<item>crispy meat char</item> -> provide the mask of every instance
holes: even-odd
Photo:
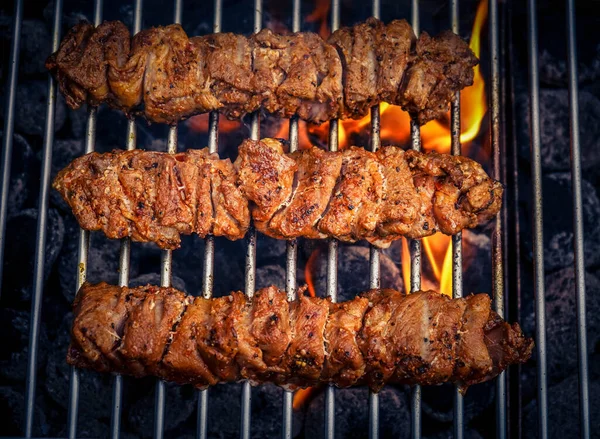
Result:
[[[210,155],[207,148],[170,155],[165,153],[136,150],[130,151],[118,151],[103,154],[91,153],[77,159],[59,173],[53,184],[69,204],[82,228],[89,230],[101,230],[110,238],[117,239],[130,236],[134,241],[155,242],[162,248],[171,249],[179,247],[181,234],[196,233],[203,237],[209,234],[226,237],[233,240],[242,238],[249,226],[250,218],[247,199],[243,196],[235,182],[235,171],[230,160],[220,160],[216,154]]]
[[[480,165],[467,158],[435,153],[423,153],[387,146],[374,153],[355,146],[339,152],[329,152],[316,148],[285,155],[282,140],[264,139],[259,141],[245,140],[234,163],[202,150],[191,150],[173,155],[139,150],[89,154],[75,160],[58,174],[53,184],[71,207],[81,227],[87,230],[101,230],[110,238],[131,237],[134,241],[155,242],[162,248],[173,249],[179,246],[181,234],[191,234],[223,236],[233,240],[242,238],[249,227],[251,214],[255,226],[261,233],[280,239],[306,238],[317,239],[332,237],[349,243],[364,239],[380,247],[386,247],[402,236],[418,239],[440,231],[450,236],[465,228],[472,228],[491,218],[500,210],[503,190],[501,184],[489,178]]]
[[[334,32],[327,42],[313,32],[278,35],[267,29],[248,37],[229,32],[189,38],[179,25],[151,28],[131,37],[125,25],[119,21],[105,22],[97,27],[84,21],[72,28],[62,41],[59,50],[48,58],[46,65],[56,78],[69,106],[76,109],[83,104],[98,105],[104,102],[131,115],[143,115],[148,121],[171,124],[195,114],[218,110],[230,118],[237,118],[262,108],[280,117],[298,116],[305,121],[320,123],[333,118],[359,118],[365,116],[373,105],[382,102],[403,106],[421,125],[444,114],[454,93],[473,83],[473,67],[479,62],[465,42],[448,30],[434,38],[423,32],[418,40],[406,20],[396,20],[386,25],[373,17],[366,22]]]
[[[511,364],[526,362],[531,354],[534,342],[523,335],[519,325],[506,323],[490,307],[490,297],[484,293],[454,300],[433,291],[422,291],[408,295],[392,290],[372,290],[348,302],[334,303],[327,299],[306,296],[302,290],[297,301],[287,302],[285,293],[272,286],[259,290],[250,300],[239,291],[224,297],[210,299],[188,296],[174,289],[151,286],[129,288],[103,284],[84,284],[75,299],[72,339],[67,358],[69,364],[102,372],[114,372],[140,377],[152,374],[166,380],[203,388],[218,383],[248,379],[255,383],[272,382],[290,389],[329,382],[341,387],[365,384],[377,392],[387,383],[432,385],[447,382],[457,383],[464,391],[470,385],[491,379]]]

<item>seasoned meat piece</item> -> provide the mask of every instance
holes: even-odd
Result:
[[[130,35],[126,26],[120,22],[104,22],[96,28],[91,23],[83,22],[74,26],[65,36],[57,52],[48,57],[47,67],[55,72],[56,78],[69,106],[76,109],[85,102],[95,106],[107,101],[113,106],[128,108],[138,102],[120,105],[119,99],[113,100],[112,95],[115,91],[113,84],[109,84],[110,66],[108,53],[120,52],[127,56],[130,52]],[[141,91],[137,98],[141,99]]]
[[[414,59],[410,64],[403,79],[403,90],[399,93],[396,104],[401,105],[403,109],[414,115],[421,124],[444,115],[448,110],[450,101],[456,92],[467,86],[472,85],[474,74],[473,67],[479,62],[471,51],[458,36],[450,31],[445,31],[437,37],[431,37],[424,31],[416,43],[416,54]]]
[[[270,287],[257,291],[251,299],[238,292],[216,299],[193,298],[171,288],[147,287],[132,288],[111,286],[103,283],[98,285],[84,284],[75,301],[71,344],[67,358],[69,364],[105,372],[110,371],[138,376],[156,375],[166,380],[203,388],[217,383],[249,379],[254,383],[273,382],[291,390],[320,383],[332,383],[341,387],[366,384],[376,391],[387,383],[434,385],[449,382],[457,383],[463,391],[470,385],[492,379],[509,365],[526,361],[531,356],[533,341],[523,336],[518,324],[509,325],[490,309],[490,299],[485,293],[455,300],[428,290],[405,295],[395,290],[372,290],[347,302],[335,304],[326,299],[305,296],[303,287],[296,301],[288,302],[283,291]]]
[[[373,234],[379,221],[382,201],[382,190],[384,186],[383,166],[374,154],[362,148],[352,147],[342,153],[342,164],[341,173],[330,200],[328,208],[318,224],[318,230],[327,236],[331,236],[343,241],[354,241]]]
[[[359,346],[366,364],[365,379],[370,388],[379,390],[394,372],[394,362],[396,358],[395,348],[388,338],[388,329],[393,330],[396,323],[391,320],[393,314],[397,306],[396,296],[402,296],[402,292],[387,289],[378,291],[368,291],[365,296],[369,301],[369,307],[363,318],[363,325],[358,334]]]
[[[413,173],[422,172],[425,176],[424,187],[430,180],[428,194],[434,189],[431,199],[432,213],[440,231],[448,235],[452,235],[465,228],[470,228],[483,221],[489,220],[500,210],[503,188],[499,182],[490,179],[479,164],[465,157],[435,153],[423,154],[411,150],[406,152],[406,158]]]
[[[211,90],[221,110],[228,118],[240,118],[244,113],[256,111],[260,107],[262,100],[262,90],[256,90],[254,85],[252,46],[250,41],[245,36],[229,33],[220,33],[206,36],[208,46],[207,57],[205,63],[207,67]]]
[[[253,56],[254,62],[255,90],[267,93],[262,105],[269,112],[281,117],[290,117],[296,114],[301,118],[317,123],[321,123],[336,117],[340,114],[342,103],[342,65],[335,49],[321,39],[318,35],[311,33],[298,33],[291,35],[278,35],[267,29],[264,29],[250,38],[254,46]]]
[[[219,380],[209,368],[199,348],[200,337],[209,319],[210,302],[201,297],[188,297],[188,304],[172,338],[171,342],[163,359],[162,378],[182,384],[191,384],[199,388],[203,388],[209,385],[217,384]]]
[[[243,237],[250,224],[250,215],[246,198],[240,192],[235,182],[235,171],[232,164],[229,160],[214,160],[210,162],[211,169],[210,173],[212,204],[214,208],[214,220],[212,233],[216,236],[225,236],[230,238]]]
[[[285,155],[281,142],[274,139],[264,139],[257,142],[245,140],[239,148],[238,158],[234,164],[238,175],[238,181],[242,194],[255,203],[258,208],[253,210],[252,215],[255,225],[259,228],[267,227],[270,219],[281,209],[289,203],[294,189],[294,179],[298,166],[295,160]]]
[[[161,375],[162,360],[165,348],[171,341],[173,330],[179,322],[189,300],[185,295],[177,290],[165,295],[165,291],[158,288],[147,288],[144,292],[145,296],[130,312],[123,331],[121,348],[122,355],[130,361],[140,365],[145,369],[145,375]]]
[[[169,121],[169,114],[178,113],[184,118],[194,113],[196,96],[202,92],[203,85],[202,76],[199,72],[199,66],[198,51],[194,51],[185,32],[178,24],[166,27],[148,30],[139,45],[145,48],[140,51],[147,51],[146,67],[143,79],[144,101],[144,114],[148,119],[160,121],[164,123]]]
[[[352,27],[346,27],[339,29],[330,36],[328,42],[336,47],[340,56],[345,75],[344,88],[344,117],[357,119],[365,116],[372,106],[380,102],[377,93],[377,75],[378,65],[376,57],[375,38],[372,32],[369,23],[376,25],[379,21],[375,20]]]
[[[329,302],[325,299],[308,297],[300,293],[298,300],[290,304],[290,316],[291,338],[284,361],[285,367],[288,374],[283,383],[292,389],[294,386],[305,387],[317,384],[325,361],[324,333],[329,311]]]
[[[196,306],[204,309],[203,319],[196,331],[196,337],[197,348],[211,373],[221,381],[229,381],[236,380],[239,375],[239,368],[237,363],[230,360],[237,355],[238,349],[237,336],[234,328],[236,316],[233,297],[243,293],[233,293],[232,296],[199,300]]]
[[[338,50],[344,71],[344,110],[341,117],[358,119],[367,115],[371,107],[382,102],[395,103],[404,73],[410,60],[411,49],[416,40],[412,29],[405,20],[395,20],[386,26],[380,21],[374,18],[369,18],[366,22],[350,27],[343,27],[334,32],[327,41]]]
[[[48,57],[46,66],[56,77],[69,106],[76,109],[83,104],[98,105],[104,102],[131,115],[141,115],[153,122],[173,124],[192,115],[217,110],[231,118],[238,118],[262,108],[280,117],[298,117],[309,122],[320,123],[333,118],[363,117],[371,106],[383,102],[400,105],[421,123],[443,115],[453,94],[472,83],[474,66],[477,60],[465,42],[449,31],[431,39],[425,32],[417,41],[407,21],[397,20],[386,25],[373,17],[363,23],[336,31],[327,42],[312,32],[278,36],[268,29],[248,37],[229,33],[223,33],[189,38],[178,24],[145,30],[131,37],[121,22],[105,22],[96,27],[88,23],[79,24],[68,33],[57,52]]]
[[[260,232],[272,237],[289,239],[301,236],[314,239],[326,237],[315,228],[317,223],[321,218],[328,205],[333,189],[340,174],[342,159],[342,154],[335,152],[326,152],[313,146],[310,150],[292,153],[288,156],[296,161],[298,167],[297,176],[297,186],[288,205],[274,215],[268,224],[268,228],[257,228]]]
[[[411,27],[406,20],[394,20],[385,27],[384,32],[375,32],[377,57],[379,64],[377,89],[378,95],[381,101],[391,103],[397,102],[397,94],[399,93],[405,71],[411,59],[411,52],[417,40]],[[371,22],[372,18],[366,21]]]
[[[236,173],[230,160],[220,160],[206,150],[169,154],[136,150],[101,154],[91,153],[74,161],[57,175],[54,186],[72,207],[73,211],[81,226],[88,230],[101,230],[110,238],[116,239],[129,236],[136,241],[157,243],[161,248],[174,249],[180,245],[180,234],[196,233],[203,237],[209,234],[235,239],[242,238],[249,226],[250,216],[247,199],[241,193],[236,183]]]
[[[276,287],[272,286],[260,290],[254,294],[252,301],[252,312],[250,318],[250,332],[262,354],[262,358],[267,368],[268,376],[281,376],[286,371],[283,359],[292,338],[292,329],[290,317],[290,312],[285,296],[281,294]]]
[[[282,140],[263,139],[259,141],[245,140],[240,149],[240,153],[234,164],[202,150],[192,150],[174,155],[136,150],[102,154],[92,153],[75,160],[57,176],[54,185],[71,207],[82,228],[89,230],[101,230],[110,238],[132,237],[134,241],[155,242],[162,248],[178,248],[181,234],[198,233],[202,238],[210,234],[236,239],[242,238],[249,226],[250,211],[257,231],[281,239],[332,237],[349,243],[364,239],[384,249],[403,235],[415,239],[431,235],[438,231],[451,235],[465,228],[474,227],[494,217],[500,209],[503,191],[502,185],[489,177],[477,163],[467,158],[434,153],[405,152],[396,147],[384,147],[373,153],[354,146],[340,152],[327,152],[316,148],[285,155]]]
[[[71,343],[68,354],[68,361],[80,367],[89,367],[102,372],[115,371],[126,371],[126,365],[117,350],[122,340],[124,325],[133,307],[143,299],[144,293],[140,291],[124,292],[116,287],[103,283],[94,286],[86,285],[85,294],[77,295],[73,305],[74,316]],[[128,369],[128,373],[137,376],[144,376],[145,368],[139,368],[133,363],[132,367]]]
[[[366,365],[360,348],[358,344],[357,335],[363,324],[363,317],[369,305],[369,299],[361,297],[347,302],[329,304],[329,315],[324,335],[327,354],[322,378],[332,382],[337,386],[342,388],[354,385],[364,374]]]
[[[489,320],[491,299],[486,295],[468,296],[467,304],[462,321],[463,323],[459,331],[460,339],[457,350],[458,357],[460,358],[455,367],[455,372],[461,381],[466,382],[475,377],[483,376],[490,372],[493,366],[491,357],[488,351],[487,344],[483,337],[485,323]]]
[[[413,176],[404,157],[404,151],[394,147],[382,147],[377,152],[377,157],[382,165],[381,169],[383,174],[382,187],[381,211],[377,227],[377,233],[367,238],[371,243],[385,248],[393,241],[407,234],[413,226],[421,206],[421,201],[416,189]]]

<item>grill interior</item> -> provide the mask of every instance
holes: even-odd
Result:
[[[475,424],[479,430],[500,438],[527,436],[530,431],[543,438],[553,436],[548,415],[556,397],[548,394],[546,295],[546,281],[544,236],[545,202],[554,195],[542,193],[544,150],[541,104],[538,26],[538,10],[535,0],[529,0],[528,5],[489,1],[486,57],[482,58],[488,82],[488,136],[492,177],[505,183],[507,192],[503,208],[491,229],[491,291],[496,312],[510,320],[534,319],[528,326],[536,332],[535,375],[515,366],[484,389],[493,402]],[[579,83],[574,0],[559,4],[566,13],[566,64],[569,120],[572,205],[562,213],[573,216],[573,305],[576,314],[579,415],[573,437],[591,437],[591,424],[588,360],[588,330],[586,322],[586,268],[584,238],[585,193],[582,181],[582,140],[580,136]],[[53,239],[51,225],[55,223],[48,207],[52,204],[50,188],[56,121],[65,115],[58,112],[56,83],[50,78],[48,82],[45,122],[41,134],[41,162],[37,224],[30,298],[31,307],[25,378],[26,387],[22,402],[22,431],[0,431],[1,435],[46,436],[37,407],[40,352],[45,350],[41,315],[53,312],[43,308],[48,278],[48,243]],[[0,207],[0,271],[14,256],[6,250],[11,190],[11,167],[20,146],[13,135],[18,122],[19,48],[25,44],[24,0],[16,0],[12,14],[13,27],[6,81],[2,159],[2,187]],[[330,6],[329,28],[336,30],[347,18],[357,21],[372,15],[385,21],[406,16],[418,34],[421,21],[464,34],[465,15],[472,18],[475,4],[461,5],[455,0],[437,9],[427,1],[393,5],[375,0],[369,5],[342,4],[334,0]],[[208,9],[214,16],[212,27],[201,29],[204,33],[226,31],[250,33],[259,31],[267,21],[280,19],[293,31],[305,30],[303,19],[315,5],[294,0],[285,5],[217,0]],[[45,8],[52,25],[51,51],[57,50],[64,24],[74,19],[65,6],[88,10],[90,19],[99,25],[104,18],[125,19],[134,33],[147,26],[167,23],[141,23],[151,10],[153,17],[172,14],[172,22],[186,24],[186,12],[199,7],[175,0],[173,6],[144,4],[139,0],[117,10],[108,9],[102,0],[94,0],[93,7],[56,1]],[[328,386],[321,397],[323,410],[319,426],[307,428],[307,420],[292,409],[293,393],[271,389],[258,398],[277,398],[279,434],[286,438],[309,437],[314,430],[326,438],[348,436],[348,430],[335,430],[345,415],[343,391]],[[237,431],[243,439],[265,433],[255,427],[265,423],[264,414],[253,409],[259,403],[248,381],[239,386],[240,415],[229,413],[226,403],[214,402],[211,389],[198,392],[196,414],[185,425],[201,438],[212,436],[208,425],[215,416],[239,425]],[[237,248],[219,253],[218,245],[230,246],[209,236],[202,245],[203,254],[185,253],[189,264],[196,264],[203,297],[211,297],[216,287],[226,282],[214,274],[224,262],[217,257]],[[71,438],[88,434],[79,430],[81,406],[89,396],[80,371],[72,367],[68,374],[67,417],[59,421],[65,428],[57,431]],[[145,380],[145,385],[155,386],[152,422],[146,425],[144,436],[163,437],[181,433],[170,431],[168,387],[160,380]],[[406,391],[411,420],[404,430],[414,437],[445,437],[449,430],[436,431],[422,405],[422,389],[418,386]],[[389,414],[383,415],[387,397],[371,393],[361,401],[367,420],[369,438],[386,437],[391,431]],[[131,434],[121,429],[127,404],[127,381],[118,375],[113,376],[108,436],[117,437]],[[530,171],[526,189],[532,194],[523,195],[519,109],[518,95],[528,96]],[[257,256],[261,238],[252,230],[245,241],[244,292],[251,297],[257,287]],[[88,231],[79,230],[76,265],[71,268],[76,280],[72,296],[86,280],[94,251]],[[457,390],[445,386],[443,391],[453,399],[452,435],[458,439],[474,435],[473,422],[467,426],[465,400]],[[289,241],[285,251],[285,287],[290,301],[296,297],[301,242]],[[339,242],[331,240],[324,249],[327,263],[325,292],[335,302],[338,292]],[[458,298],[471,291],[463,291],[463,246],[461,233],[452,238],[452,294]],[[85,153],[93,151],[103,129],[100,110],[89,108],[85,121]],[[126,132],[117,148],[145,148],[146,127],[129,119]],[[127,239],[121,241],[118,262],[118,285],[128,285],[130,278],[130,260],[135,249]],[[410,289],[421,289],[421,241],[410,241]],[[459,94],[451,104],[451,154],[461,155]],[[381,251],[369,248],[369,287],[382,286]],[[171,286],[175,254],[164,250],[160,256],[160,285]],[[374,152],[381,144],[380,107],[372,107],[369,146]],[[219,152],[219,114],[210,113],[207,137],[210,152]],[[266,123],[257,112],[246,119],[247,134],[253,139],[259,139]],[[163,128],[167,152],[176,153],[181,127]],[[537,426],[529,426],[524,402],[530,387],[535,387],[533,410]],[[299,143],[299,122],[294,118],[289,121],[290,151],[297,150]],[[338,120],[331,122],[327,148],[338,150]],[[410,128],[412,149],[422,149],[419,125],[412,123]],[[523,213],[522,199],[530,197],[531,212]],[[243,29],[223,28],[223,22],[239,22]],[[519,85],[526,76],[528,92],[519,94]],[[526,57],[526,73],[520,72],[519,56]],[[1,301],[15,292],[3,287]],[[521,262],[531,251],[531,265]],[[184,148],[205,146],[186,143]],[[40,413],[50,419],[55,413]],[[494,425],[476,425],[490,420]],[[529,226],[522,230],[524,220]]]

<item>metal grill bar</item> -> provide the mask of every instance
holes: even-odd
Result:
[[[509,307],[508,312],[511,320],[521,321],[521,245],[519,195],[518,147],[516,130],[514,71],[515,61],[513,41],[512,14],[512,2],[507,2],[506,7],[506,39],[506,56],[507,68],[503,75],[506,82],[503,95],[508,104],[504,109],[504,113],[510,113],[510,123],[504,125],[508,132],[503,143],[503,153],[505,157],[510,157],[510,171],[507,175],[507,188],[511,190],[507,198],[508,210],[512,211],[505,224],[509,232],[505,236],[505,246],[507,259],[510,264],[505,267],[507,272],[514,276],[506,278],[510,281],[507,291],[511,292],[513,297],[509,294]],[[509,374],[509,424],[508,437],[522,438],[523,403],[520,378],[522,366],[516,365]]]
[[[207,236],[205,239],[205,248],[203,266],[203,285],[202,294],[204,298],[211,298],[213,293],[214,277],[214,236]],[[198,404],[196,437],[199,439],[206,439],[208,430],[207,428],[208,418],[208,388],[199,392]],[[218,154],[218,131],[219,113],[215,111],[209,114],[208,148],[210,153]],[[222,17],[222,0],[215,0],[214,7],[213,33],[217,33],[221,31]]]
[[[370,391],[369,394],[369,439],[379,439],[379,395]],[[375,289],[380,288],[380,250],[370,244],[370,288]],[[376,105],[371,108],[371,151],[375,153],[380,146],[380,106]],[[372,5],[372,16],[378,19],[380,18],[380,0],[373,0]]]
[[[121,422],[121,416],[123,400],[123,378],[120,374],[116,374],[113,379],[112,404],[110,434],[112,439],[118,439],[120,436]],[[131,242],[130,238],[123,238],[121,242],[119,260],[119,286],[127,286],[129,282]],[[128,127],[126,145],[126,149],[130,151],[136,149],[136,131],[135,120],[131,119],[128,122]],[[142,0],[136,0],[134,5],[133,34],[137,33],[141,30],[142,8]],[[101,20],[99,16],[95,24],[98,25]]]
[[[43,157],[40,181],[40,191],[38,208],[37,239],[34,268],[34,278],[31,311],[27,370],[25,424],[24,429],[26,437],[31,437],[32,433],[35,402],[35,398],[37,371],[37,356],[42,300],[44,284],[45,250],[48,208],[52,155],[52,149],[54,138],[54,128],[56,93],[56,85],[54,80],[50,75],[48,89],[48,97],[46,105],[46,120],[44,136]],[[52,50],[56,51],[59,45],[62,9],[62,0],[56,0],[54,12]],[[10,162],[5,164],[10,167]]]
[[[3,140],[2,145],[2,159],[0,171],[1,177],[0,210],[0,297],[3,275],[3,269],[4,243],[6,224],[8,213],[7,203],[9,191],[14,129],[14,112],[16,96],[19,62],[19,54],[23,9],[23,0],[15,0],[15,7],[12,34],[12,42],[10,56],[10,71],[7,83]]]
[[[253,297],[255,290],[256,264],[256,241],[257,237],[255,227],[251,227],[247,234],[246,266],[245,267],[245,293],[248,298]],[[241,403],[240,436],[243,439],[249,439],[251,431],[251,386],[249,381],[244,381],[242,386]],[[260,31],[262,27],[262,0],[255,0],[254,5],[254,32],[256,33]],[[259,140],[260,136],[260,117],[259,110],[252,114],[250,138],[253,140]]]
[[[577,302],[578,354],[579,374],[580,438],[589,439],[591,434],[590,429],[589,384],[587,350],[586,299],[585,275],[583,210],[581,176],[581,165],[579,121],[578,80],[576,38],[575,4],[573,0],[567,0],[567,27],[569,88],[571,163],[573,203],[573,214],[576,294]]]
[[[498,17],[497,1],[489,0],[489,27],[491,70],[491,92],[490,97],[491,103],[490,114],[493,179],[502,180],[502,174],[500,154],[500,79]],[[504,318],[504,277],[502,239],[503,217],[501,211],[496,217],[492,238],[492,284],[494,308],[500,316]],[[506,375],[503,371],[496,379],[496,436],[501,439],[506,438]]]
[[[421,286],[421,242],[416,240],[409,241],[410,248],[411,260],[411,277],[410,281],[411,287],[411,292],[420,290]],[[411,430],[413,439],[417,439],[421,437],[421,388],[417,384],[413,389],[411,396]],[[420,127],[415,121],[411,121],[411,145],[413,150],[420,151],[421,149]],[[411,23],[415,34],[418,36],[420,32],[419,13],[419,0],[412,0],[411,19]]]
[[[154,434],[154,439],[162,439],[164,436],[164,426],[166,395],[166,383],[159,378],[156,382],[155,397]],[[161,257],[161,287],[170,287],[172,279],[172,250],[163,250]],[[178,141],[178,134],[177,125],[171,125],[169,131],[167,145],[167,152],[174,155],[177,151]],[[182,12],[182,0],[175,0],[174,5],[174,23],[181,24]]]
[[[536,0],[528,0],[528,17],[529,51],[528,57],[529,71],[530,113],[530,138],[533,192],[532,196],[533,210],[532,214],[533,240],[534,278],[535,311],[536,317],[536,351],[537,373],[538,429],[538,438],[543,439],[548,438],[547,410],[548,406],[547,401],[546,319],[545,312],[544,252],[543,245],[543,208],[541,156],[540,118],[539,111],[539,78],[538,55],[538,43],[536,9]]]
[[[452,292],[453,298],[459,298],[463,296],[463,281],[462,276],[463,270],[462,247],[462,231],[452,237],[452,258],[453,262],[452,271]],[[461,141],[460,137],[461,131],[460,108],[460,92],[456,92],[451,105],[451,153],[454,155],[461,155]],[[462,394],[459,391],[458,387],[454,387],[454,414],[453,427],[454,439],[462,439],[464,436],[464,402]],[[455,34],[459,34],[459,7],[458,0],[451,0],[450,11],[450,21],[452,30]]]
[[[71,366],[68,414],[68,435],[69,439],[76,438],[79,400],[79,370]],[[79,232],[78,254],[77,277],[75,295],[86,280],[90,236],[90,232],[81,228]],[[86,128],[85,149],[86,154],[94,151],[96,138],[96,108],[89,108]],[[97,1],[95,5],[95,11],[94,15],[95,25],[99,24],[101,20],[102,5],[102,1]]]
[[[297,282],[296,278],[298,242],[294,239],[287,242],[286,247],[286,287],[287,299],[291,301],[295,300],[297,296]],[[284,390],[283,395],[283,408],[282,435],[283,439],[291,439],[293,431],[293,392]],[[289,120],[289,131],[290,153],[297,151],[298,147],[298,117],[294,116]],[[292,32],[299,32],[301,24],[301,9],[300,0],[293,0]]]
[[[331,239],[328,244],[327,281],[327,294],[335,304],[337,300],[337,283],[338,241]],[[325,400],[325,414],[324,431],[326,439],[333,439],[335,436],[335,387],[331,385],[326,387]],[[328,146],[330,151],[337,151],[339,146],[338,125],[339,121],[336,119],[330,120],[329,139]],[[340,4],[339,0],[332,0],[331,7],[331,31],[334,32],[340,27]]]
[[[414,240],[410,240],[409,243],[411,258],[410,280],[411,288],[411,292],[419,291],[421,288],[421,249],[422,251],[421,241]],[[418,385],[414,385],[411,395],[411,438],[416,439],[421,438],[421,387]],[[412,149],[419,151],[421,150],[420,128],[418,124],[411,120],[411,131]]]

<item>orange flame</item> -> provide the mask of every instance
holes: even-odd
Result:
[[[292,405],[294,410],[298,410],[310,399],[314,392],[316,388],[312,387],[307,387],[309,388],[301,389],[297,390],[294,394],[293,401]]]
[[[305,279],[308,289],[310,297],[316,297],[316,291],[313,278],[313,274],[316,262],[320,252],[318,248],[311,253],[309,258],[306,263],[304,273],[305,271]]]
[[[402,248],[401,259],[401,263],[402,273],[404,284],[406,294],[411,292],[411,257],[407,239],[402,236],[401,243]]]
[[[311,13],[311,14],[306,17],[305,21],[309,23],[320,22],[319,35],[325,40],[330,34],[330,30],[327,23],[331,3],[330,0],[317,0],[315,8]]]
[[[484,117],[487,112],[487,105],[484,80],[479,65],[474,68],[474,84],[461,91],[461,132],[460,139],[463,144],[467,144],[476,138],[480,130]],[[381,140],[383,144],[408,144],[410,137],[410,116],[398,106],[382,103],[380,107],[381,127]],[[451,146],[450,113],[444,119],[432,121],[421,127],[421,137],[424,150],[435,150],[441,153],[449,153]],[[370,128],[371,114],[357,120],[342,120],[339,124],[339,149],[350,146],[349,141],[353,134],[359,134]],[[470,47],[476,56],[480,58],[481,50],[481,38],[482,30],[488,14],[488,2],[482,0],[479,5],[472,31]],[[318,138],[324,143],[328,140],[329,122],[315,126],[308,126],[309,133]],[[311,147],[300,141],[300,149]],[[311,16],[315,15],[320,5],[325,1],[319,1],[316,10]],[[325,16],[328,10],[328,3]]]

